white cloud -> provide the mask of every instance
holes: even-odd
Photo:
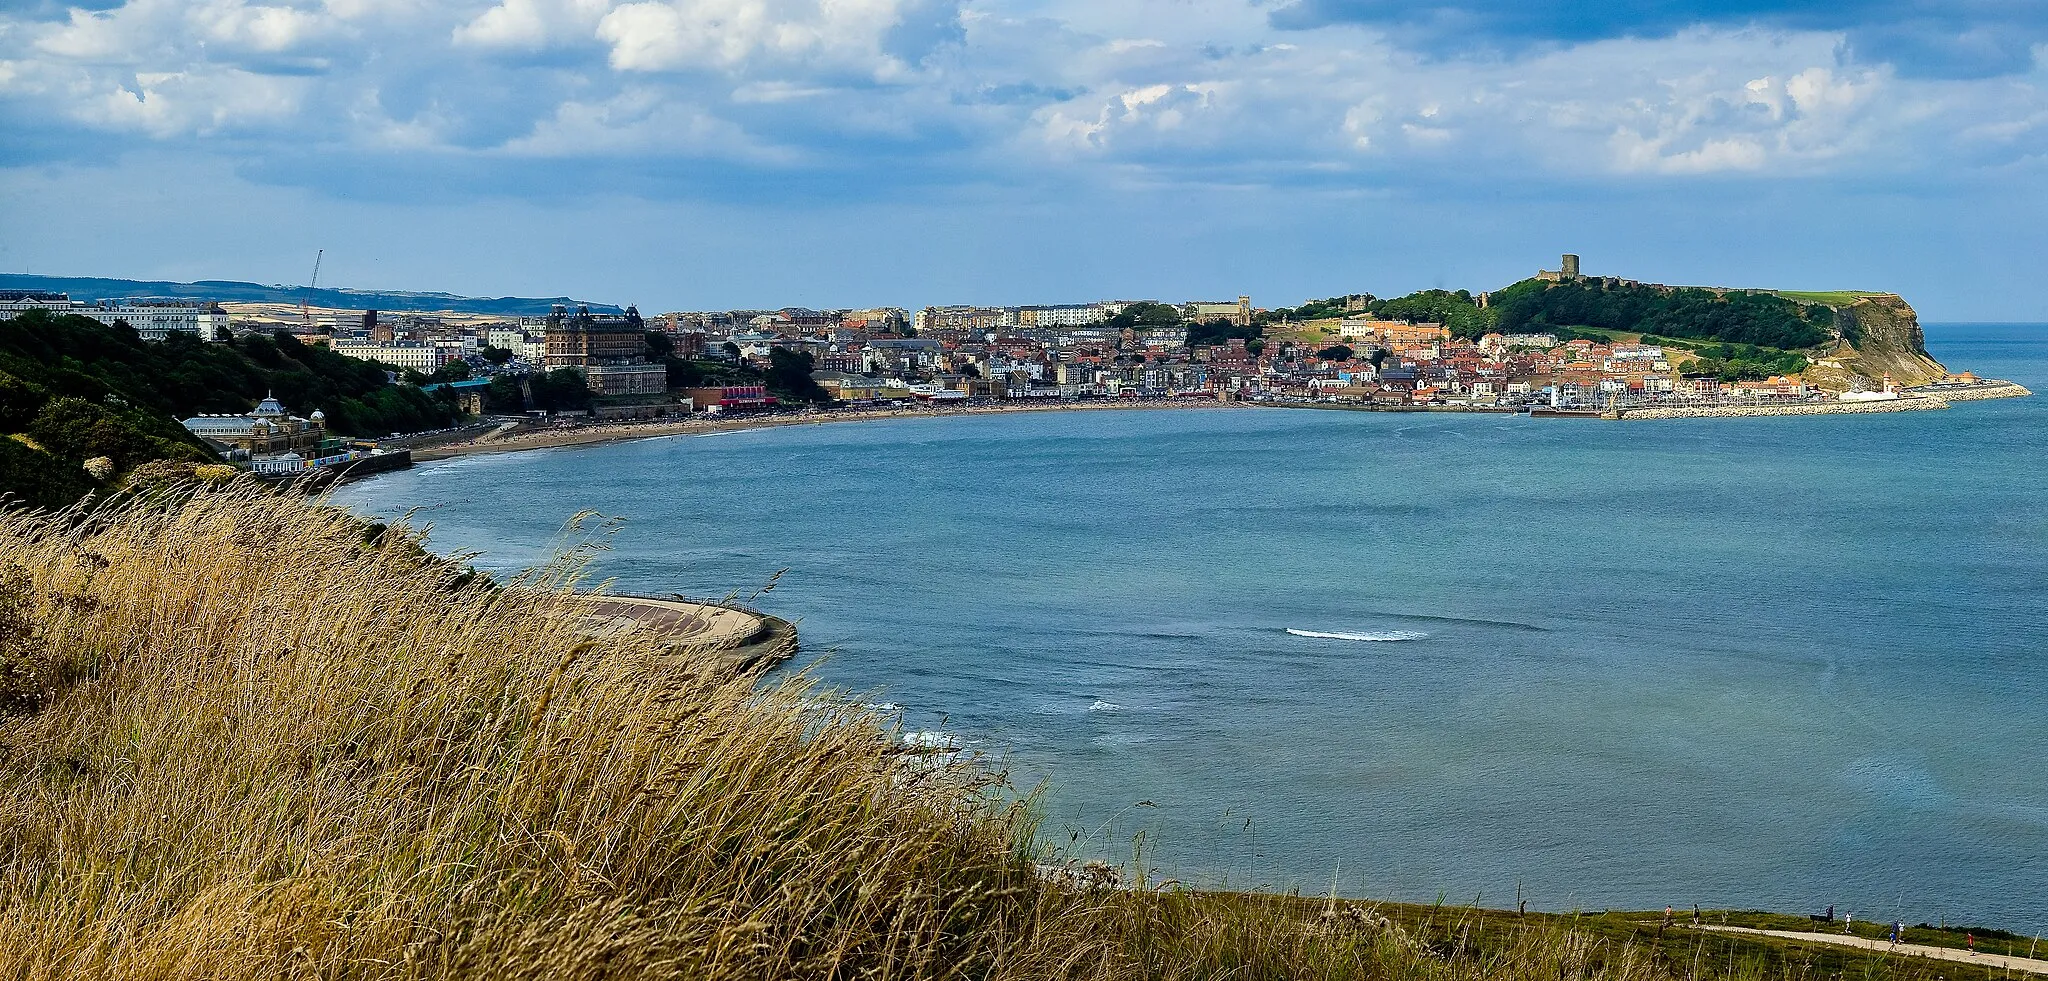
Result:
[[[821,59],[832,67],[850,67],[890,76],[905,68],[883,49],[884,36],[918,6],[901,0],[641,0],[621,5],[602,17],[595,35],[610,47],[609,64],[619,71],[658,72],[698,69],[730,70],[756,58],[778,60]]]
[[[451,37],[457,45],[491,49],[539,50],[556,44],[585,42],[596,25],[606,16],[612,5],[610,0],[504,0],[454,29]]]
[[[0,98],[9,113],[166,142],[234,137],[241,153],[317,142],[336,151],[471,153],[492,167],[532,158],[739,159],[766,166],[858,167],[871,152],[921,161],[916,180],[968,182],[1039,170],[1176,180],[1285,184],[1306,173],[1359,185],[1505,175],[1523,181],[1606,172],[1676,180],[1704,175],[1933,174],[2042,156],[2048,144],[2048,87],[2039,76],[1951,82],[1899,77],[1884,66],[1846,62],[1840,34],[1694,28],[1673,35],[1556,46],[1526,58],[1422,58],[1355,27],[1274,33],[1253,0],[651,0],[132,0],[105,12],[76,11],[54,24],[0,16]]]

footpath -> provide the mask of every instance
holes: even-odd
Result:
[[[1886,941],[1843,934],[1771,930],[1730,926],[1702,925],[1689,928],[1704,931],[1753,935],[1848,947],[1871,951],[1980,965],[1990,969],[2048,975],[2048,960],[1970,951],[1916,944],[1893,944]]]

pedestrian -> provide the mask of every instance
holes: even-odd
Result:
[[[1972,933],[1966,933],[1966,945],[1970,954],[1974,956],[1974,937]]]
[[[1700,925],[1701,921],[1701,911],[1699,906],[1696,902],[1693,907],[1692,920],[1692,924],[1696,927]]]
[[[1853,933],[1853,913],[1844,913],[1845,934]]]
[[[1890,941],[1894,946],[1901,942],[1903,930],[1903,925],[1902,921],[1894,921],[1891,932]]]

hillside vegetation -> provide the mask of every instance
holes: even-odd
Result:
[[[272,392],[297,414],[324,409],[331,433],[366,436],[444,426],[458,417],[454,406],[411,387],[389,384],[384,367],[303,344],[289,335],[254,335],[216,344],[177,334],[159,342],[143,342],[133,329],[37,310],[0,323],[0,490],[36,506],[62,506],[97,488],[117,486],[133,469],[154,461],[205,463],[216,459],[178,420],[200,413],[240,413]],[[105,456],[113,468],[103,476],[88,474],[84,461]]]
[[[1528,279],[1491,295],[1489,305],[1495,329],[1508,333],[1577,326],[1785,350],[1812,349],[1834,340],[1835,310],[1824,304],[1803,304],[1767,291],[1716,291],[1699,288],[1662,289],[1640,284],[1617,284],[1598,280],[1552,283]]]
[[[711,661],[666,655],[649,636],[586,636],[571,626],[573,567],[565,564],[498,586],[427,554],[410,531],[366,526],[317,502],[236,484],[123,499],[82,517],[0,512],[0,977],[16,979],[296,978],[689,979],[836,978],[1651,979],[1839,975],[1845,962],[1719,940],[1669,941],[1622,920],[1600,922],[1375,908],[1346,902],[1097,887],[1041,876],[1030,815],[990,774],[901,754],[886,718],[820,692],[801,674],[770,683],[713,673]],[[1903,977],[1895,963],[1846,961],[1857,978]]]

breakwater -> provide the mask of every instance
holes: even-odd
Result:
[[[1659,407],[1624,410],[1620,418],[1650,420],[1690,418],[1722,418],[1770,416],[1889,413],[1950,408],[1948,401],[1927,397],[1905,397],[1895,400],[1872,402],[1834,402],[1812,403],[1669,407]]]
[[[1974,401],[2031,396],[2033,392],[2022,385],[2013,382],[1997,381],[1968,386],[1933,386],[1915,391],[1926,396],[1949,402]]]
[[[1762,416],[1890,413],[1950,408],[1951,403],[2031,396],[2032,391],[2013,382],[1991,381],[1972,385],[1934,386],[1910,391],[1898,399],[1872,402],[1840,402],[1706,406],[1660,407],[1623,410],[1620,418],[1649,420],[1688,418],[1717,418]]]

